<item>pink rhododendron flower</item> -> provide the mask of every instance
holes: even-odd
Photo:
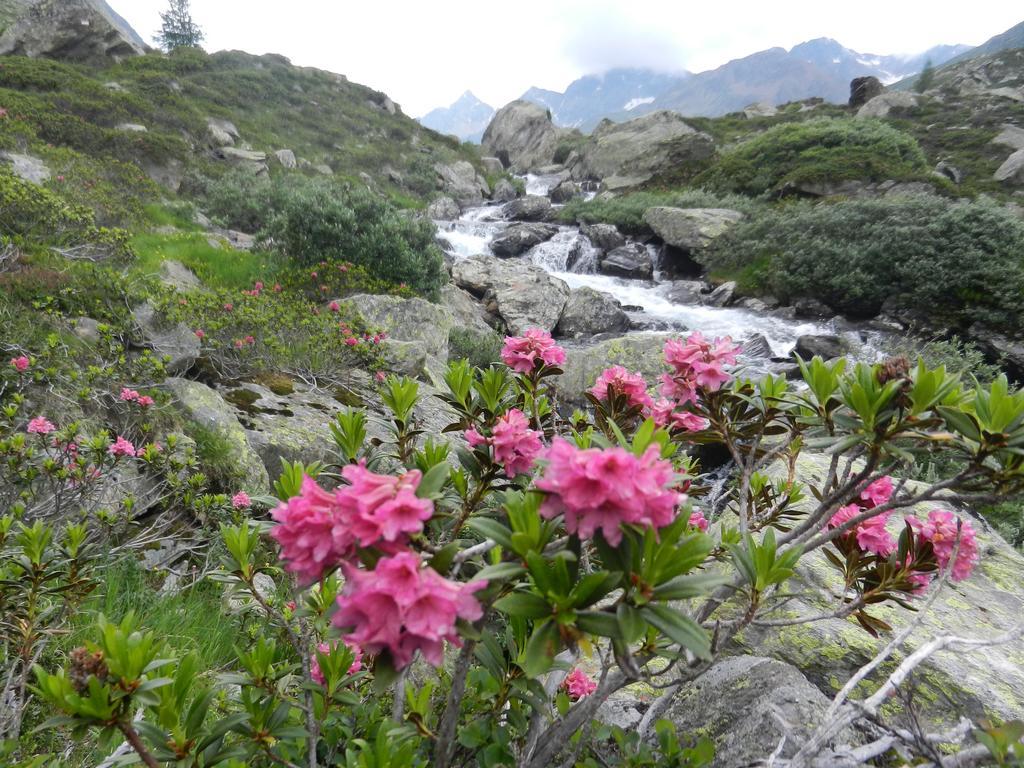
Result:
[[[123,387],[120,393],[120,400],[124,402],[134,402],[138,400],[140,396],[138,392],[125,387]]]
[[[666,361],[674,370],[674,374],[663,377],[662,394],[667,398],[676,400],[681,404],[695,399],[695,390],[699,387],[715,392],[732,377],[724,370],[724,365],[734,365],[741,348],[733,343],[730,337],[719,338],[709,341],[699,332],[693,332],[686,340],[672,339],[665,342],[664,353]]]
[[[377,383],[384,383],[387,379],[387,374],[383,371],[377,371],[375,375],[375,379]]]
[[[345,344],[350,347],[355,346],[359,344],[359,340],[353,336],[350,336],[345,339]]]
[[[328,307],[330,311],[336,313],[340,311],[340,305],[337,301],[333,301],[329,303]]]
[[[976,534],[970,521],[961,519],[958,533],[958,519],[952,512],[941,509],[934,509],[929,512],[928,520],[922,521],[913,516],[907,516],[906,520],[917,535],[925,540],[930,541],[940,568],[946,568],[950,561],[959,535],[959,545],[956,560],[952,567],[951,578],[955,581],[961,581],[969,576],[980,559]]]
[[[310,675],[313,681],[322,686],[326,684],[326,680],[320,667],[318,657],[315,652],[310,659]],[[362,669],[362,650],[358,647],[348,646],[354,652],[354,659],[347,671],[347,675],[354,675]],[[318,643],[317,650],[321,654],[326,655],[331,654],[338,644],[336,643]]]
[[[664,398],[661,398],[644,411],[644,417],[652,418],[657,426],[685,431],[703,431],[709,427],[708,420],[691,412],[677,409],[676,403]]]
[[[229,302],[230,303],[225,303],[223,306],[223,310],[229,312],[233,311],[233,304]]]
[[[688,523],[691,527],[697,528],[703,532],[706,532],[709,528],[710,523],[704,516],[701,510],[696,510],[690,515]]]
[[[55,432],[56,428],[47,418],[40,416],[31,420],[27,427],[27,433],[45,435]]]
[[[506,337],[504,346],[501,352],[501,358],[504,363],[518,373],[530,373],[540,364],[552,366],[564,363],[565,359],[565,350],[556,344],[549,333],[540,329],[528,329],[521,337]]]
[[[351,484],[336,491],[336,500],[340,511],[347,519],[351,533],[362,547],[370,547],[382,541],[392,543],[400,540],[404,534],[417,533],[423,529],[423,523],[431,517],[434,510],[432,500],[417,497],[415,493],[422,476],[421,471],[413,470],[398,477],[376,474],[366,469],[364,463],[343,467],[342,476]]]
[[[615,365],[606,369],[599,375],[593,388],[588,391],[597,398],[603,401],[608,400],[609,389],[616,396],[623,395],[627,397],[629,406],[648,407],[653,406],[653,401],[647,390],[647,384],[640,373],[631,373],[621,365]]]
[[[845,536],[854,535],[858,545],[862,550],[874,553],[883,557],[888,557],[896,549],[897,543],[895,539],[886,529],[887,513],[873,517],[861,522],[850,531],[846,532]],[[859,515],[865,510],[855,503],[840,508],[827,523],[830,528],[838,528]]]
[[[547,455],[548,465],[535,486],[548,494],[540,509],[542,516],[549,519],[564,513],[566,530],[583,538],[591,538],[599,529],[610,545],[617,546],[622,538],[620,524],[628,524],[661,528],[673,521],[681,495],[669,487],[675,482],[671,463],[660,458],[660,448],[652,445],[640,458],[620,447],[605,449],[580,449],[562,438],[556,438]]]
[[[278,524],[272,529],[271,534],[281,548],[281,554],[286,563],[286,568],[307,583],[315,582],[342,559],[350,555],[354,548],[354,540],[336,511],[336,500],[334,495],[322,489],[308,474],[303,479],[299,495],[293,497],[273,510],[272,517]]]
[[[593,693],[598,688],[597,683],[578,667],[567,676],[563,683],[563,686],[572,700],[578,700]]]
[[[19,356],[10,360],[10,365],[16,369],[20,373],[25,372],[30,366],[30,359],[26,356]]]
[[[155,404],[155,400],[150,396],[143,395],[139,396],[136,402],[140,407],[146,408],[151,406]]]
[[[195,329],[194,333],[197,338],[201,339],[205,338],[206,335],[204,330],[200,329]]]
[[[247,493],[241,490],[232,497],[232,505],[234,509],[248,509],[252,503],[251,499]]]
[[[402,552],[379,560],[372,571],[361,570],[351,565],[346,566],[346,585],[337,600],[338,609],[332,620],[335,625],[350,631],[343,637],[346,643],[356,645],[373,655],[388,650],[397,669],[407,667],[418,650],[431,665],[441,666],[445,641],[457,646],[462,644],[455,628],[456,620],[475,621],[482,616],[482,608],[473,593],[486,587],[486,581],[476,581],[465,584],[447,580],[431,568],[424,567],[418,554]]]
[[[136,457],[136,448],[130,441],[119,435],[113,444],[109,447],[108,452],[115,457]]]
[[[885,476],[870,484],[861,495],[861,501],[869,508],[880,506],[886,503],[890,500],[894,489],[891,477]]]
[[[513,408],[500,416],[491,431],[493,436],[485,439],[474,427],[465,431],[466,440],[473,448],[486,444],[492,447],[495,462],[503,465],[506,474],[510,479],[529,470],[542,449],[541,432],[529,428],[529,420],[521,410]]]

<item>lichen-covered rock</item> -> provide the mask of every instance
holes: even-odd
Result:
[[[566,348],[567,358],[563,367],[563,375],[553,380],[561,401],[573,405],[582,405],[586,402],[581,393],[593,386],[599,374],[609,366],[621,365],[631,372],[639,372],[652,385],[659,375],[666,371],[663,356],[664,343],[672,334],[646,332],[632,334],[586,346]]]
[[[519,259],[502,260],[489,256],[474,256],[455,263],[452,269],[453,279],[457,285],[482,299],[483,304],[499,316],[510,333],[519,334],[529,328],[541,328],[548,331],[553,330],[562,314],[570,290],[565,282],[551,275],[538,266]]]
[[[289,149],[282,149],[274,152],[274,156],[281,166],[286,169],[295,169],[297,166],[297,159],[293,150]]]
[[[626,239],[613,224],[595,223],[582,225],[580,231],[591,243],[594,247],[604,252],[611,251],[626,244]]]
[[[599,269],[604,274],[633,279],[650,279],[653,273],[654,263],[646,247],[639,243],[630,243],[608,252],[601,257],[599,263]]]
[[[583,286],[571,291],[556,329],[556,335],[567,337],[588,336],[604,333],[622,332],[630,328],[630,320],[619,304],[611,295]]]
[[[918,105],[919,99],[916,94],[900,91],[889,91],[872,98],[861,106],[856,114],[856,118],[883,118],[888,116],[893,109],[908,109]]]
[[[183,292],[202,288],[202,283],[192,271],[182,263],[175,260],[166,260],[160,263],[159,276],[161,283],[175,290]]]
[[[828,360],[843,356],[847,349],[840,336],[829,334],[820,335],[803,335],[798,337],[794,352],[804,360],[809,360],[816,356]]]
[[[551,163],[557,147],[559,132],[552,122],[549,112],[541,106],[522,100],[516,100],[499,109],[486,129],[482,138],[482,150],[499,159],[503,166],[517,173],[525,173]]]
[[[552,238],[559,230],[555,224],[533,223],[522,223],[513,225],[492,240],[489,246],[493,254],[502,258],[507,258],[521,255],[535,246]]]
[[[165,385],[176,401],[175,406],[187,419],[204,429],[217,434],[229,449],[231,461],[237,468],[242,488],[251,493],[266,493],[269,488],[269,478],[267,470],[259,455],[250,447],[245,430],[239,420],[235,410],[217,391],[202,383],[181,378],[172,377],[165,380]],[[280,464],[273,469],[275,478],[280,470]]]
[[[454,324],[454,316],[446,307],[422,299],[370,294],[358,294],[344,300],[351,304],[369,326],[386,331],[389,339],[385,344],[385,354],[393,370],[409,375],[421,375],[427,370],[442,369],[447,361],[448,335]]]
[[[453,317],[453,328],[457,328],[482,333],[494,332],[488,321],[488,316],[480,303],[467,291],[453,284],[447,284],[441,290],[441,304],[451,312]]]
[[[36,185],[41,185],[51,177],[51,172],[42,159],[31,155],[9,152],[0,152],[0,163],[9,165],[12,172],[23,180]]]
[[[485,178],[479,174],[472,164],[465,160],[461,160],[447,165],[439,163],[435,165],[435,170],[438,176],[442,190],[461,206],[472,206],[481,204],[485,198],[490,195],[490,188]]]
[[[551,201],[546,197],[535,195],[526,195],[528,196],[511,201],[502,208],[502,216],[511,221],[525,221],[536,222],[549,220],[552,215]]]
[[[426,214],[430,219],[439,220],[450,221],[458,218],[461,213],[461,209],[458,203],[450,197],[446,196],[442,196],[432,201],[427,207]]]
[[[741,212],[729,209],[714,209],[702,208],[686,209],[658,206],[646,210],[643,217],[645,223],[666,243],[690,253],[706,250],[714,241],[744,217]]]
[[[497,202],[509,202],[518,198],[518,192],[515,186],[508,180],[503,178],[496,182],[492,191],[491,199]]]
[[[721,660],[678,693],[664,716],[677,727],[679,734],[702,734],[715,744],[715,757],[711,765],[715,768],[759,765],[772,754],[786,734],[786,743],[778,757],[792,757],[818,726],[830,702],[795,666],[777,660],[755,656],[737,656]],[[840,742],[849,745],[854,738],[848,731]]]
[[[0,34],[0,55],[16,55],[32,57],[45,57],[100,65],[145,53],[148,47],[135,31],[103,0],[21,0],[15,3],[16,20]]]
[[[167,358],[166,368],[171,374],[181,373],[191,368],[200,354],[201,349],[199,340],[191,329],[183,323],[169,325],[164,322],[150,302],[146,301],[133,311],[133,318],[145,342],[158,356]]]
[[[1004,163],[998,168],[993,177],[995,180],[1011,184],[1024,184],[1024,149],[1020,149],[1010,155]]]
[[[566,179],[550,189],[549,196],[552,202],[558,204],[562,204],[566,203],[580,195],[580,187],[576,182]]]

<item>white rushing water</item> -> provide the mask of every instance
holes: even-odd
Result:
[[[836,333],[832,323],[788,319],[778,314],[757,312],[740,308],[721,308],[671,301],[668,296],[672,283],[660,281],[657,273],[653,281],[623,279],[597,273],[597,251],[575,226],[563,226],[553,238],[534,247],[524,257],[563,280],[573,289],[584,286],[609,294],[619,301],[639,326],[656,330],[698,330],[709,336],[730,336],[737,340],[761,333],[767,340],[775,356],[784,357],[790,354],[797,339],[800,335]],[[491,255],[490,243],[510,225],[500,217],[500,206],[485,206],[468,210],[455,222],[437,222],[439,239],[444,241],[451,256],[457,260],[480,254]],[[528,193],[544,195],[559,181],[558,177],[528,175],[524,179]]]

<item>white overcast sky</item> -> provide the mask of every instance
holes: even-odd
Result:
[[[495,107],[514,99],[532,85],[561,91],[574,78],[618,66],[646,66],[667,71],[701,71],[774,45],[788,48],[812,37],[830,37],[864,54],[915,53],[945,42],[976,45],[1024,20],[1024,4],[1016,0],[809,0],[529,0],[488,2],[461,0],[192,0],[193,16],[206,32],[206,50],[239,49],[254,53],[281,53],[297,64],[328,69],[389,94],[414,117],[451,102],[467,89]],[[168,0],[107,0],[146,39],[151,40]]]

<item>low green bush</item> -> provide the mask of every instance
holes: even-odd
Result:
[[[992,201],[952,202],[932,195],[872,200],[854,200],[823,204],[794,203],[767,211],[736,226],[700,258],[714,273],[741,273],[756,265],[757,288],[786,300],[802,297],[818,298],[838,311],[855,316],[874,316],[888,297],[896,297],[902,306],[920,310],[951,328],[964,328],[978,320],[1002,328],[1019,329],[1024,305],[1024,221]]]
[[[762,204],[741,195],[715,193],[701,189],[681,189],[662,191],[641,191],[607,199],[594,199],[587,201],[576,199],[569,202],[558,212],[559,220],[565,223],[602,223],[613,224],[622,232],[635,235],[650,234],[650,230],[643,220],[644,213],[651,207],[662,206],[685,208],[730,208],[746,213],[751,213],[761,208]]]
[[[449,359],[466,359],[474,367],[484,368],[499,361],[503,340],[497,333],[492,332],[488,333],[467,328],[454,328],[449,335]]]
[[[874,181],[927,178],[928,166],[924,155],[914,138],[880,121],[859,119],[818,119],[804,122],[777,125],[721,154],[715,164],[696,180],[720,190],[757,196],[782,192],[793,185],[851,180]]]

